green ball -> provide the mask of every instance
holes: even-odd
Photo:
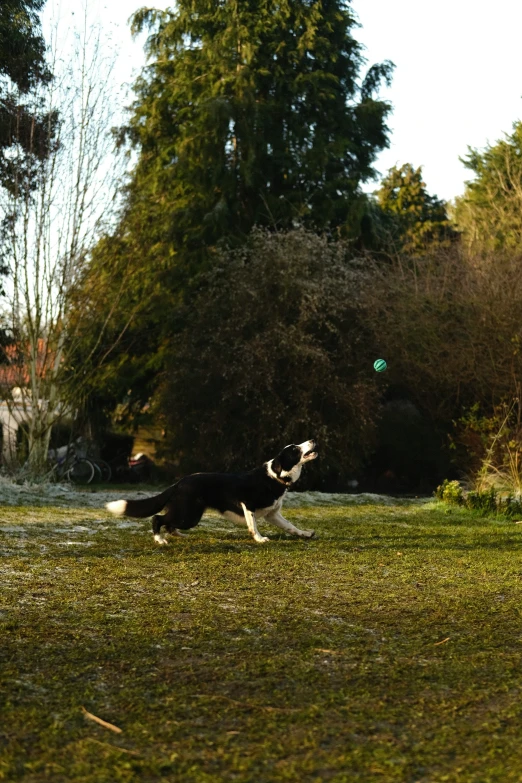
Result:
[[[387,368],[387,364],[385,360],[383,359],[377,359],[374,363],[374,369],[378,372],[382,372],[386,370]]]

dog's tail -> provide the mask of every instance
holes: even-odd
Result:
[[[109,511],[117,516],[125,516],[135,518],[144,518],[152,516],[162,510],[168,502],[176,490],[177,484],[168,488],[162,493],[153,497],[135,500],[119,500],[106,503],[106,507]]]

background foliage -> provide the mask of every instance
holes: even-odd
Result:
[[[39,163],[47,157],[54,148],[58,113],[47,111],[41,99],[37,96],[38,88],[50,82],[52,75],[47,65],[45,55],[45,42],[42,36],[38,13],[44,5],[44,0],[3,0],[0,6],[0,186],[13,194],[21,188],[32,190]],[[6,275],[2,242],[7,224],[15,218],[10,212],[0,209],[0,275]],[[2,331],[1,342],[5,340]]]
[[[499,410],[520,398],[522,182],[521,123],[515,123],[511,133],[483,150],[469,150],[465,162],[473,176],[456,205],[448,205],[427,191],[420,168],[408,162],[390,169],[372,197],[361,187],[373,177],[376,156],[388,143],[389,104],[379,97],[379,86],[391,79],[391,62],[367,66],[353,31],[357,23],[349,4],[333,0],[321,3],[181,0],[173,11],[140,10],[132,18],[133,33],[148,31],[148,63],[136,83],[127,123],[116,134],[117,144],[128,152],[132,166],[119,192],[121,207],[117,220],[81,258],[82,266],[68,290],[63,329],[62,394],[82,412],[78,419],[101,438],[110,419],[131,428],[148,416],[164,432],[163,455],[180,470],[253,465],[284,442],[315,436],[321,441],[323,457],[309,474],[318,487],[344,487],[353,474],[375,485],[385,476],[400,490],[441,481],[452,454],[455,473],[477,472],[489,439],[477,438],[476,422],[494,424]],[[24,117],[37,129],[44,116],[34,97],[34,87],[49,80],[38,25],[39,1],[8,0],[0,12],[0,48],[7,43],[14,18],[19,19],[13,50],[7,49],[0,82],[6,114],[0,132],[5,188],[19,181],[32,188],[31,161],[20,154],[16,179],[9,169],[15,117],[22,153]],[[35,146],[37,154],[48,155],[56,141],[60,112],[48,117],[48,149]],[[383,377],[372,372],[373,360],[386,357],[389,369]],[[518,454],[519,426],[513,440],[508,454]]]
[[[396,253],[411,254],[420,254],[455,237],[455,232],[448,217],[446,204],[435,196],[429,194],[423,181],[421,167],[416,168],[407,163],[400,167],[393,167],[383,179],[380,187],[377,191],[375,203],[370,208],[375,249]]]
[[[460,228],[464,231],[467,242],[476,251],[482,248],[492,251],[501,251],[506,250],[520,252],[522,239],[522,123],[518,121],[513,124],[512,132],[494,144],[486,146],[483,151],[469,148],[467,157],[462,160],[473,175],[473,179],[468,182],[464,195],[456,201],[455,218]]]
[[[255,230],[244,248],[222,255],[213,270],[200,279],[198,291],[182,313],[183,329],[174,337],[166,362],[167,367],[156,409],[166,427],[165,450],[179,456],[180,470],[252,467],[265,460],[283,444],[315,437],[321,445],[322,459],[308,473],[308,481],[328,483],[329,488],[346,482],[346,476],[361,466],[373,444],[380,385],[371,367],[371,337],[364,324],[360,302],[366,279],[361,261],[351,258],[345,243],[332,244],[305,229],[282,233]]]

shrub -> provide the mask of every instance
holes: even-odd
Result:
[[[380,348],[380,352],[389,362],[389,382],[405,391],[404,396],[411,400],[418,408],[450,431],[452,424],[474,405],[479,406],[483,416],[489,417],[503,401],[520,396],[522,371],[522,325],[519,315],[522,310],[522,294],[521,255],[516,253],[474,254],[457,243],[447,248],[435,248],[421,258],[399,256],[386,264],[367,261],[373,284],[364,288],[367,324]],[[459,458],[467,456],[459,451]]]
[[[463,490],[459,482],[455,480],[451,481],[445,479],[441,485],[436,488],[435,495],[438,499],[451,504],[457,504],[459,505],[463,503]]]
[[[364,263],[350,256],[348,245],[330,242],[310,232],[300,229],[285,233],[253,232],[247,245],[239,250],[222,254],[214,269],[201,278],[192,300],[182,314],[183,327],[171,345],[162,386],[155,404],[165,426],[164,452],[178,461],[181,471],[216,469],[246,469],[267,460],[285,444],[313,437],[318,440],[320,459],[303,473],[303,480],[322,488],[344,488],[351,473],[361,466],[374,444],[381,394],[386,381],[372,370],[373,342],[361,319],[361,290],[366,283]]]
[[[499,497],[497,491],[493,488],[483,491],[470,491],[465,498],[465,506],[471,510],[477,510],[487,514],[493,514],[498,511],[502,513],[504,512],[504,505]]]
[[[445,479],[435,492],[435,496],[442,502],[455,505],[461,505],[470,510],[477,511],[485,515],[498,514],[509,518],[522,517],[522,498],[518,495],[501,495],[494,487],[484,490],[473,490],[466,493],[458,481],[450,481]]]

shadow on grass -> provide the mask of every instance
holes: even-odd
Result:
[[[142,546],[110,548],[89,547],[49,548],[44,555],[38,550],[2,550],[0,543],[0,562],[7,562],[14,558],[28,562],[39,560],[43,557],[48,564],[75,560],[87,563],[91,561],[138,562],[149,562],[151,569],[157,562],[188,563],[199,563],[216,556],[236,556],[241,559],[247,556],[261,566],[265,560],[271,561],[275,558],[292,561],[297,558],[304,567],[315,560],[344,559],[349,556],[355,560],[362,555],[372,553],[373,557],[383,557],[392,554],[413,555],[417,558],[439,554],[441,557],[456,556],[481,552],[497,552],[511,555],[522,550],[521,538],[510,537],[494,540],[488,537],[466,541],[453,536],[438,536],[403,538],[380,536],[378,541],[366,539],[342,538],[329,539],[327,546],[319,546],[275,540],[269,551],[260,552],[257,546],[247,544],[194,542],[189,545],[154,548],[153,544]]]
[[[501,745],[506,766],[516,769],[521,760],[517,706],[520,691],[519,656],[513,633],[519,633],[517,616],[489,616],[483,603],[440,604],[439,595],[418,607],[402,595],[388,597],[390,612],[375,606],[374,586],[367,582],[364,601],[349,600],[341,590],[326,601],[322,591],[302,602],[299,586],[290,580],[281,604],[266,603],[275,597],[272,584],[258,585],[257,602],[234,591],[252,582],[248,568],[231,582],[224,575],[214,584],[210,565],[205,585],[193,592],[198,599],[181,623],[177,598],[167,601],[163,586],[151,584],[146,594],[133,599],[143,613],[135,618],[94,615],[89,607],[66,595],[61,609],[49,613],[29,607],[9,629],[0,652],[7,676],[4,744],[12,780],[24,779],[30,769],[30,781],[160,780],[167,773],[169,781],[227,780],[271,782],[294,780],[407,781],[440,779],[462,757],[467,769]],[[85,720],[81,707],[123,729],[119,737]],[[236,614],[219,609],[215,595],[228,588],[236,604]],[[125,608],[131,599],[115,582],[113,599]],[[83,743],[90,737],[108,747],[93,754]],[[483,760],[477,780],[502,780],[484,775],[487,768]],[[329,585],[328,573],[316,578],[323,592]],[[434,646],[447,635],[446,645]]]

